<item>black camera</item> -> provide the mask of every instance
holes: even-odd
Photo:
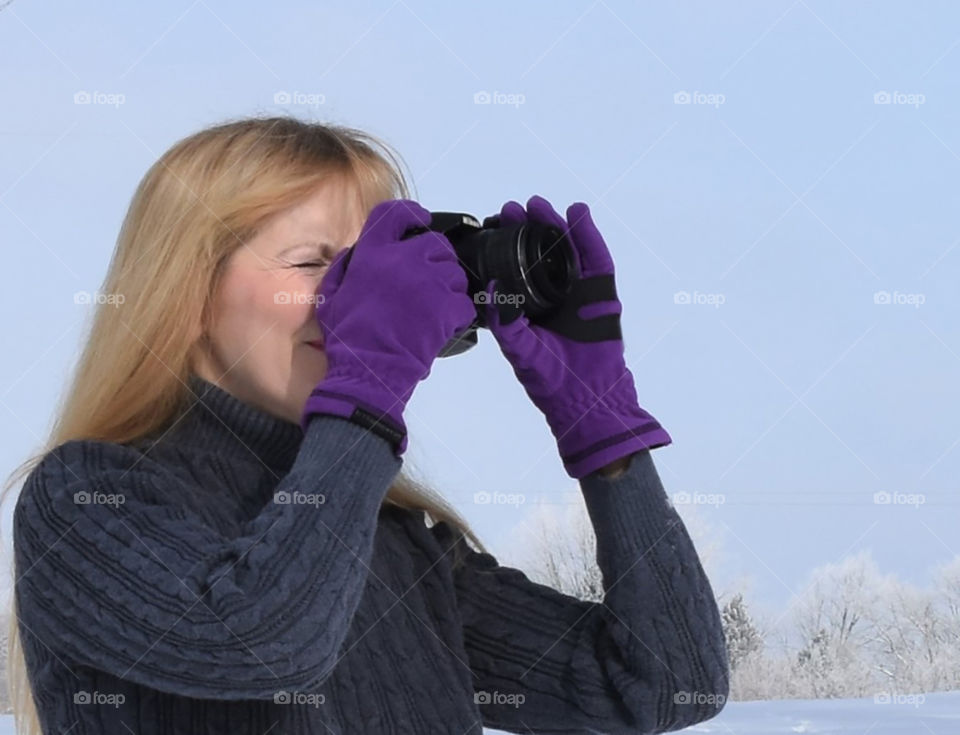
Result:
[[[430,226],[407,229],[401,240],[430,230],[442,233],[449,239],[468,280],[468,293],[476,307],[477,317],[470,325],[454,335],[437,357],[456,356],[477,344],[477,327],[486,327],[485,308],[488,298],[485,288],[490,279],[498,280],[494,299],[512,304],[534,324],[555,313],[562,305],[579,273],[572,245],[563,232],[554,227],[535,222],[500,226],[499,216],[489,217],[482,223],[470,214],[451,212],[431,212]]]
[[[493,296],[497,303],[509,303],[535,324],[555,315],[562,307],[579,275],[572,244],[561,230],[538,222],[530,222],[501,226],[498,215],[486,218],[482,224],[470,214],[451,212],[431,212],[430,227],[416,226],[405,231],[401,240],[429,231],[441,232],[450,241],[468,281],[468,294],[476,306],[476,317],[472,323],[455,334],[441,350],[437,357],[448,357],[462,353],[477,344],[477,328],[486,326],[485,305],[488,299],[486,284],[494,278],[498,285]],[[345,269],[352,254],[352,248],[346,257]]]

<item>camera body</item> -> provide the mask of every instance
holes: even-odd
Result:
[[[472,215],[465,213],[440,211],[431,213],[430,226],[407,229],[401,240],[428,231],[441,232],[450,241],[468,281],[468,294],[475,304],[477,316],[471,324],[453,336],[437,357],[449,357],[466,351],[477,343],[477,328],[486,326],[485,307],[489,299],[485,285],[495,278],[498,284],[492,296],[496,303],[504,303],[516,307],[534,323],[552,314],[564,303],[572,284],[579,276],[576,257],[569,239],[557,228],[536,222],[500,226],[499,216],[489,217],[482,223]]]

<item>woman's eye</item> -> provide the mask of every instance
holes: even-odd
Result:
[[[326,261],[313,261],[309,262],[297,264],[296,263],[295,267],[300,268],[313,268],[326,267],[329,263]]]

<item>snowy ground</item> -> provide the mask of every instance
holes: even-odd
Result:
[[[729,702],[717,717],[699,725],[676,732],[685,733],[713,733],[727,735],[793,735],[806,733],[824,735],[960,735],[960,692],[914,695],[914,700],[887,703],[875,702],[873,698],[840,700],[781,700],[762,702]],[[488,735],[500,735],[500,731],[487,730]]]
[[[730,702],[716,718],[678,733],[714,733],[726,735],[794,735],[798,734],[839,735],[960,735],[960,692],[915,695],[916,701],[878,703],[872,699],[832,700],[783,700],[764,702]],[[0,716],[0,735],[15,735],[12,716]],[[487,735],[500,735],[500,731],[486,730]]]

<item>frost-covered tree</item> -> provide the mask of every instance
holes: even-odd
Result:
[[[886,583],[868,552],[864,551],[834,564],[828,564],[815,569],[810,575],[808,584],[797,600],[794,619],[799,640],[799,651],[797,657],[797,674],[800,682],[806,686],[810,697],[859,697],[873,694],[877,690],[876,678],[871,668],[871,647],[875,645],[876,633],[873,623],[881,602],[881,593]]]
[[[741,593],[737,593],[724,605],[721,611],[722,620],[731,671],[736,671],[747,657],[762,651],[764,643],[762,633],[754,624],[748,612]]]
[[[601,601],[604,595],[601,572],[596,562],[596,549],[595,536],[583,501],[571,493],[554,499],[555,502],[538,504],[525,521],[523,534],[524,546],[518,551],[525,572],[534,580],[570,595],[589,601]]]
[[[930,665],[938,674],[937,690],[960,690],[960,555],[934,569],[931,614],[939,623],[936,636],[937,651]]]

